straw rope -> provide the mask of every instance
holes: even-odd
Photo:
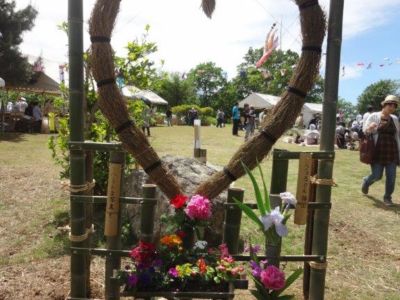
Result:
[[[73,234],[69,233],[69,240],[72,242],[82,242],[86,240],[89,236],[90,234],[94,232],[94,224],[92,224],[90,228],[86,228],[86,230],[84,234],[80,235],[71,235]]]
[[[315,176],[310,176],[310,181],[312,184],[319,185],[325,185],[337,187],[338,186],[334,180],[335,179],[331,179],[317,178],[316,174]]]
[[[94,178],[92,182],[87,182],[81,185],[73,185],[69,183],[71,182],[65,182],[67,181],[62,182],[63,188],[63,189],[67,190],[72,193],[76,193],[88,191],[92,190],[95,186],[95,181]]]
[[[273,145],[282,134],[293,125],[304,103],[305,97],[310,90],[318,73],[322,44],[325,34],[325,16],[317,0],[294,0],[299,7],[303,44],[302,53],[294,73],[290,81],[288,90],[282,94],[281,99],[261,125],[263,131],[252,138],[240,147],[224,170],[216,173],[198,187],[195,193],[214,198],[229,186],[235,179],[239,178],[245,174],[241,164],[241,160],[251,169],[268,154]],[[168,173],[158,156],[152,148],[144,134],[133,123],[129,123],[129,117],[126,104],[115,82],[113,55],[112,49],[109,42],[119,8],[120,0],[97,0],[91,16],[89,32],[92,39],[91,56],[94,78],[99,85],[99,107],[114,128],[124,128],[118,134],[124,148],[134,156],[150,177],[169,198],[181,193],[181,190],[175,177]],[[210,17],[215,6],[215,0],[204,0],[201,5],[206,14]]]

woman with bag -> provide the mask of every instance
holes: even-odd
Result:
[[[394,190],[396,177],[396,169],[399,164],[400,160],[399,156],[400,142],[399,136],[400,132],[400,128],[398,118],[393,114],[396,110],[399,104],[399,98],[393,95],[389,95],[381,102],[382,110],[371,114],[363,125],[363,132],[366,134],[372,134],[375,146],[374,154],[372,159],[371,168],[371,174],[363,178],[362,187],[362,191],[364,194],[368,194],[369,186],[382,178],[383,172],[385,170],[386,179],[385,186],[385,193],[383,199],[385,205],[392,205],[392,194]]]

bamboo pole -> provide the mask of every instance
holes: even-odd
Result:
[[[154,200],[156,196],[156,185],[152,184],[143,184],[143,201],[141,205],[141,209],[140,232],[140,240],[147,242],[153,242],[154,230],[154,219],[156,204]]]
[[[230,254],[238,254],[239,246],[239,238],[241,222],[242,214],[242,210],[235,204],[234,199],[243,202],[244,194],[244,189],[236,188],[228,188],[227,206],[225,212],[225,216],[223,236],[223,240],[226,244],[228,248]]]
[[[119,200],[120,198],[120,192],[123,186],[123,181],[122,179],[125,156],[125,152],[111,152],[110,157],[110,167],[108,187],[108,200],[106,211],[111,212],[111,217],[106,215],[106,223],[105,228],[107,239],[107,250],[121,250],[121,212]],[[105,298],[108,300],[116,300],[120,299],[119,290],[119,285],[113,282],[114,270],[119,270],[121,267],[121,261],[120,257],[114,256],[107,256],[105,264]],[[112,170],[115,169],[115,165],[120,167],[117,167],[119,173],[112,175]],[[114,176],[114,178],[110,178],[110,176]],[[114,190],[118,188],[118,192]],[[110,209],[110,205],[114,206]]]
[[[69,66],[70,70],[69,91],[70,127],[70,141],[83,141],[84,137],[83,82],[83,9],[82,0],[68,0],[68,7],[69,46]],[[88,288],[86,282],[86,256],[82,254],[71,253],[71,297],[82,298],[87,297]],[[70,150],[70,178],[71,186],[82,186],[86,183],[85,174],[85,153],[81,150]],[[71,201],[70,205],[71,215],[71,237],[80,237],[84,236],[86,232],[85,223],[85,205]],[[80,238],[71,239],[71,247],[84,247],[86,244],[85,240],[81,241],[76,241]],[[82,192],[71,192],[71,200],[76,195],[84,194]]]
[[[343,16],[344,0],[331,0],[329,12],[328,36],[325,81],[325,87],[323,109],[323,114],[320,150],[330,151],[334,151],[334,143],[336,116],[336,112],[338,93],[338,83],[339,79]],[[328,233],[330,210],[316,210],[314,218],[313,247],[312,253],[326,256],[327,252],[328,238]],[[324,294],[326,271],[326,263],[324,264],[314,264],[310,265],[311,269],[310,280],[310,300],[324,300]],[[318,170],[318,178],[331,179],[333,170],[333,161],[329,160],[322,160],[319,165]],[[331,200],[331,186],[327,185],[318,185],[316,192],[316,201],[329,203]]]
[[[285,150],[274,149],[273,154],[273,159],[271,181],[270,193],[272,207],[280,206],[281,204],[277,197],[271,197],[273,195],[278,195],[282,192],[285,192],[287,187],[287,183],[288,167],[289,163],[288,159],[283,159],[279,157],[281,153],[288,152]],[[281,253],[281,239],[280,237],[278,243],[273,244],[266,240],[265,248],[266,256],[275,257],[269,260],[269,263],[279,267],[279,257]]]

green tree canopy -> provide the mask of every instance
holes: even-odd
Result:
[[[278,96],[281,95],[287,86],[291,77],[292,77],[295,67],[299,59],[299,55],[297,53],[290,50],[285,51],[279,50],[274,51],[270,57],[261,68],[257,69],[255,65],[263,53],[263,48],[256,49],[250,48],[243,58],[244,62],[237,66],[238,74],[233,80],[237,87],[241,99],[253,92],[256,92],[270,94]],[[323,94],[323,80],[321,76],[318,76],[316,83],[306,98],[306,102],[322,102]]]
[[[170,106],[175,106],[185,104],[195,100],[196,98],[194,88],[189,81],[185,79],[183,74],[177,73],[163,73],[159,80],[155,83],[153,87],[155,92],[168,101]]]
[[[194,68],[189,71],[187,78],[194,88],[198,97],[200,106],[207,107],[215,107],[214,100],[218,93],[227,83],[226,77],[222,68],[218,67],[212,62],[205,63],[201,63]]]
[[[0,76],[5,80],[7,85],[12,85],[26,82],[29,80],[32,73],[32,68],[25,57],[23,57],[18,47],[22,41],[22,33],[29,30],[33,27],[37,12],[30,4],[24,9],[16,11],[15,5],[15,1],[0,0]]]
[[[368,86],[362,93],[358,98],[358,103],[357,107],[360,112],[364,112],[367,111],[367,106],[372,105],[375,110],[381,110],[381,103],[387,95],[391,94],[395,95],[399,95],[400,84],[400,80],[381,80]]]

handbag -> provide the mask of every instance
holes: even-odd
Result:
[[[375,148],[374,140],[372,135],[366,135],[360,142],[360,148],[359,146],[360,154],[360,161],[363,163],[368,164],[372,164]]]

